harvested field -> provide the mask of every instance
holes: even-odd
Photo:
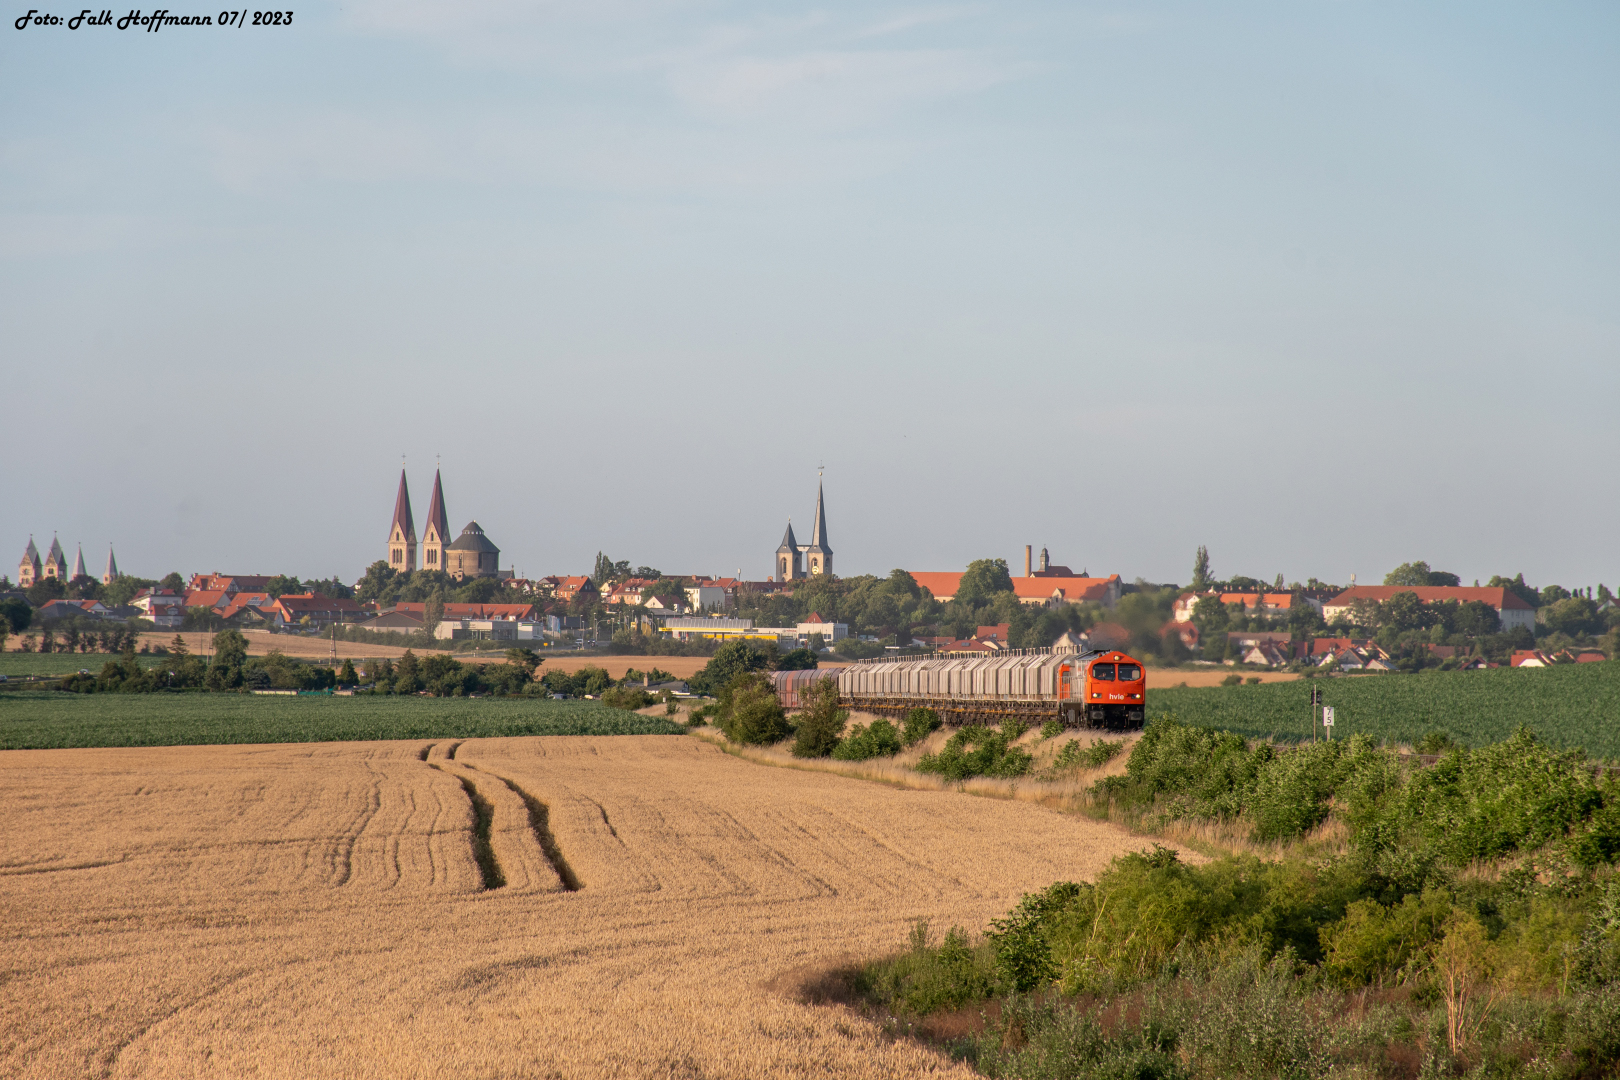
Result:
[[[796,970],[899,947],[912,919],[979,928],[1029,890],[1062,878],[1086,878],[1138,842],[1108,825],[1019,802],[896,788],[820,773],[758,767],[683,735],[0,753],[0,876],[3,892],[0,1073],[8,1076],[585,1077],[965,1076],[969,1071],[839,1009],[801,1004],[791,991]]]
[[[1202,688],[1221,686],[1224,680],[1234,674],[1240,675],[1245,680],[1256,677],[1263,683],[1297,681],[1301,675],[1290,672],[1282,672],[1238,670],[1222,666],[1213,668],[1185,669],[1161,669],[1150,667],[1146,668],[1146,679],[1149,689],[1160,689],[1177,687]]]

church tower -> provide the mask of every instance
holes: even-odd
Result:
[[[18,574],[18,581],[19,587],[26,588],[35,584],[42,578],[42,564],[41,559],[31,535],[24,555],[19,565]]]
[[[422,544],[424,570],[444,571],[447,567],[444,553],[446,545],[450,543],[448,521],[442,491],[440,475],[436,469],[434,484],[426,521]]]
[[[72,580],[87,575],[82,553],[82,543],[78,545],[76,558],[72,573],[68,580]]]
[[[776,581],[798,580],[804,576],[800,548],[793,532],[790,519],[783,540],[776,553]]]
[[[805,571],[809,576],[832,575],[832,565],[833,552],[828,541],[822,486],[818,479],[818,495],[811,543],[802,549],[805,556]]]
[[[393,520],[390,528],[388,544],[388,563],[391,569],[401,572],[411,572],[416,569],[417,551],[417,539],[412,516],[405,471],[402,467]]]
[[[101,579],[104,586],[109,585],[120,576],[116,563],[113,550],[111,545],[109,545],[109,552],[105,571]]]
[[[67,564],[65,554],[57,538],[53,535],[53,540],[43,566],[43,577],[56,579],[65,583],[67,579]]]

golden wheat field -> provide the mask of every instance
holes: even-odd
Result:
[[[965,1069],[839,1008],[802,1004],[791,990],[797,971],[898,948],[915,918],[978,929],[1028,891],[1059,879],[1087,878],[1139,842],[1111,826],[1025,802],[893,787],[835,775],[752,764],[690,736],[649,736],[10,752],[0,756],[0,1075],[23,1077],[776,1077],[965,1075]],[[490,859],[477,860],[475,799],[487,808]]]

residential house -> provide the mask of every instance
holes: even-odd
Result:
[[[193,574],[188,587],[188,591],[219,591],[232,594],[240,592],[265,592],[272,577],[263,575],[226,575],[215,572],[210,574]]]
[[[365,619],[368,613],[360,604],[345,598],[334,598],[315,593],[285,594],[275,601],[273,606],[260,610],[271,612],[276,626],[306,626],[323,627],[342,622],[356,623]]]
[[[1506,588],[1431,586],[1355,586],[1328,600],[1323,607],[1324,618],[1331,622],[1341,615],[1348,615],[1356,601],[1386,602],[1399,593],[1414,593],[1422,604],[1452,601],[1462,604],[1477,601],[1485,603],[1497,612],[1502,630],[1508,631],[1521,627],[1534,630],[1537,615],[1533,606]]]
[[[571,603],[577,598],[588,600],[595,600],[601,595],[592,578],[585,576],[548,576],[540,579],[552,586],[554,598],[565,603]]]
[[[1270,641],[1258,641],[1244,646],[1240,656],[1242,662],[1258,666],[1281,667],[1290,662],[1291,657],[1283,646],[1278,643]]]
[[[1056,606],[1066,603],[1096,602],[1110,608],[1116,605],[1124,587],[1118,574],[1103,578],[1075,576],[1070,577],[1036,576],[1011,578],[1014,593],[1022,604],[1032,606]],[[927,588],[934,597],[943,602],[954,599],[964,572],[944,572],[912,571],[911,575],[920,587]]]
[[[46,602],[38,611],[35,617],[41,621],[52,621],[70,618],[108,618],[111,614],[110,609],[97,600],[78,600],[56,599]]]
[[[998,643],[1000,648],[1010,648],[1010,624],[995,624],[978,626],[973,637],[982,641]]]
[[[184,611],[184,597],[171,589],[142,589],[131,599],[131,606],[135,607],[146,617],[151,617],[152,608],[159,606],[167,607],[178,606]]]

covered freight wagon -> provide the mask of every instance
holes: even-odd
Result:
[[[1068,726],[1121,730],[1141,727],[1145,716],[1145,675],[1141,663],[1118,650],[1066,651],[1035,649],[986,654],[877,658],[832,671],[776,672],[777,692],[785,708],[799,708],[799,696],[811,678],[837,678],[841,705],[881,715],[902,716],[912,708],[933,708],[947,723],[996,722],[1017,717],[1039,724],[1057,718]]]

